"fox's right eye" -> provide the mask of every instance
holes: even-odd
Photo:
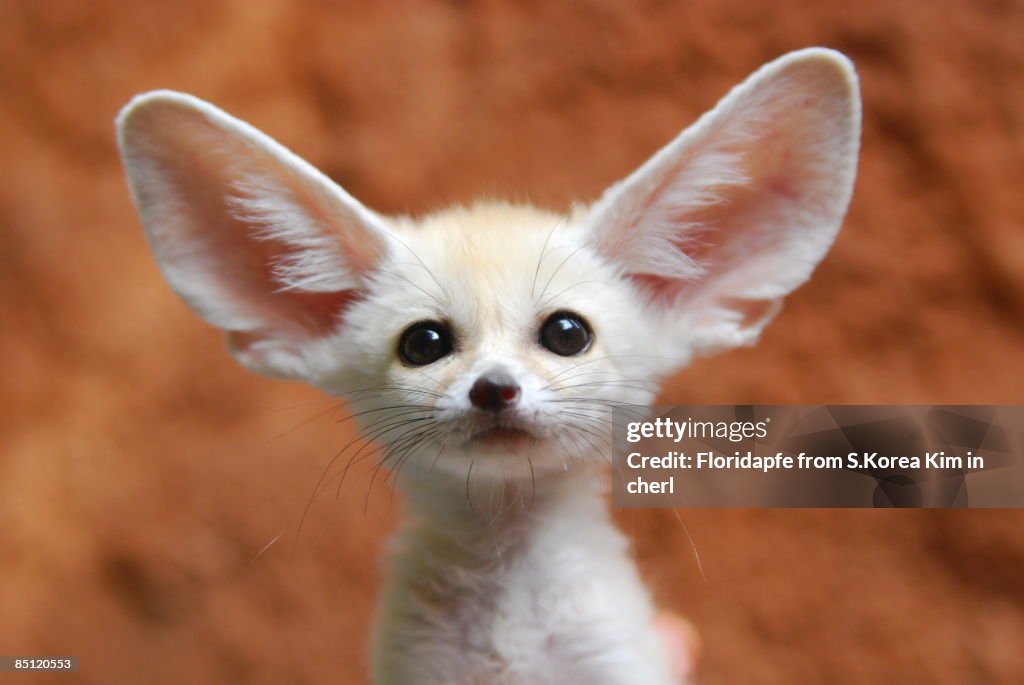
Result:
[[[412,366],[424,366],[435,362],[452,352],[453,344],[451,332],[447,324],[437,321],[422,321],[411,325],[402,334],[399,341],[398,352],[400,359],[406,364]]]

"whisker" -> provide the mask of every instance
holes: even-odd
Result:
[[[371,414],[389,411],[393,411],[397,409],[408,409],[411,411],[430,411],[432,410],[424,405],[412,404],[405,404],[403,405],[393,405],[371,409],[353,413],[343,419],[339,420],[335,423],[339,425],[354,419]],[[398,414],[387,418],[394,418],[403,414]]]
[[[250,561],[250,563],[254,563],[272,546],[281,538],[284,533],[282,532],[277,535],[262,547],[254,556]]]
[[[572,250],[569,255],[567,255],[549,277],[539,297],[542,298],[546,294],[547,290],[554,278],[558,273],[572,257],[581,251],[586,246],[585,244],[579,246]]]
[[[476,460],[472,459],[467,470],[465,485],[465,490],[467,501],[473,514],[476,515],[476,511],[472,499],[470,485],[470,480],[473,468]]]
[[[276,441],[317,420],[327,415],[339,411],[342,407],[341,403],[329,407],[325,410],[319,412],[312,416],[265,440],[263,444],[269,444]]]
[[[432,299],[442,311],[445,307],[444,302],[438,297],[431,293],[421,286],[410,279],[396,272],[377,268],[375,273],[389,275],[402,280],[416,288]]]
[[[391,237],[397,242],[407,249],[412,256],[416,259],[419,264],[427,273],[438,287],[442,294],[449,297],[451,299],[444,287],[436,277],[433,271],[427,266],[416,252],[406,243],[400,238],[392,233]]]
[[[680,525],[683,529],[686,535],[695,559],[696,564],[701,577],[704,582],[707,582],[700,555],[696,545],[695,541],[686,525],[683,521],[676,507],[670,507]]]
[[[406,392],[422,394],[436,398],[443,398],[444,394],[424,389],[410,386],[392,385],[380,385],[376,386],[369,386],[344,393],[345,396],[353,396],[360,395],[367,392],[394,391]],[[435,379],[427,376],[431,381]]]
[[[432,416],[400,420],[393,423],[382,429],[377,429],[374,435],[363,438],[365,442],[350,459],[341,475],[341,479],[336,490],[335,499],[340,498],[340,492],[346,476],[351,467],[370,456],[388,448],[388,444],[383,444],[360,457],[361,452],[388,433],[403,428],[407,428],[406,432],[401,433],[395,440],[400,440],[408,435],[410,431],[418,430],[419,426],[406,427],[410,424],[433,420]]]
[[[531,286],[531,290],[530,294],[532,300],[534,296],[536,284],[542,264],[546,256],[549,242],[554,233],[560,224],[564,217],[559,217],[555,222],[547,235],[542,247],[541,253],[538,260]]]
[[[323,486],[331,481],[324,482],[328,474],[335,463],[349,448],[358,442],[372,440],[381,435],[390,427],[401,425],[409,421],[419,421],[419,418],[408,419],[404,418],[396,424],[391,422],[399,416],[411,415],[419,411],[433,411],[426,407],[416,410],[409,410],[396,415],[381,417],[372,422],[337,452],[329,461],[322,472],[305,506],[295,533],[295,537],[291,552],[293,557],[298,544],[304,524],[314,501]],[[351,465],[360,452],[357,452],[349,462],[341,474],[341,480],[339,484],[339,490]]]
[[[587,284],[592,284],[596,283],[601,284],[607,284],[607,280],[589,279],[585,280],[579,281],[567,287],[555,294],[550,296],[542,303],[536,306],[538,310],[544,310],[555,300],[556,300],[570,290],[579,286]]]

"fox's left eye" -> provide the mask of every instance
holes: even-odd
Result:
[[[593,339],[593,334],[587,322],[579,315],[571,311],[560,310],[549,316],[545,321],[540,330],[540,341],[543,346],[552,352],[561,356],[572,356],[580,354],[589,349]]]

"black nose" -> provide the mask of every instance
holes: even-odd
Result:
[[[487,412],[498,413],[513,405],[517,400],[520,394],[520,387],[508,372],[501,370],[495,370],[484,374],[476,380],[469,392],[470,402],[477,408]]]

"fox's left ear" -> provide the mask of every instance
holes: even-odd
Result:
[[[856,75],[847,57],[828,49],[808,49],[789,54],[762,67],[693,125],[626,179],[610,188],[593,208],[590,217],[591,240],[601,254],[624,270],[676,332],[685,336],[694,352],[707,352],[753,342],[779,308],[782,298],[806,280],[833,242],[847,208],[854,184],[860,133],[860,101]]]

